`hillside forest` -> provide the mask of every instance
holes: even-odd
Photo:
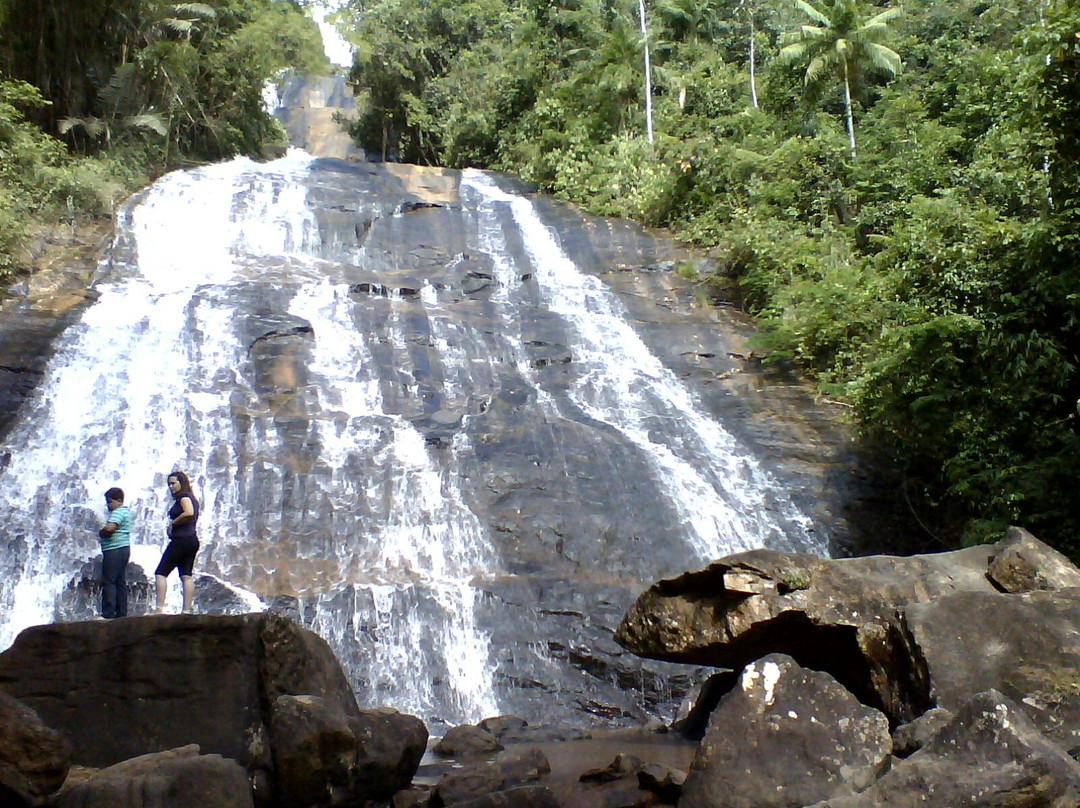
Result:
[[[767,362],[793,364],[813,376],[825,395],[848,406],[863,447],[895,469],[897,491],[919,527],[922,549],[996,539],[1008,524],[1019,524],[1080,560],[1080,6],[1065,0],[910,0],[879,6],[853,0],[366,0],[345,4],[334,18],[356,53],[349,75],[360,105],[351,133],[373,159],[509,171],[591,211],[668,229],[711,254],[716,268],[706,275],[679,268],[697,286],[701,305],[737,306],[759,317],[763,329],[756,352]],[[174,4],[151,0],[0,0],[0,270],[18,271],[18,247],[34,221],[67,221],[108,211],[129,190],[168,169],[239,154],[261,157],[280,149],[285,135],[263,107],[262,88],[291,70],[315,74],[329,69],[307,3],[296,0],[225,0]]]

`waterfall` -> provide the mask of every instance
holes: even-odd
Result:
[[[530,199],[507,191],[482,171],[464,172],[450,202],[402,205],[395,199],[379,201],[366,184],[377,169],[323,168],[301,151],[262,166],[245,159],[167,175],[124,208],[96,300],[62,336],[40,385],[1,448],[0,501],[8,520],[0,572],[0,650],[29,625],[87,617],[87,604],[73,605],[69,589],[99,552],[96,531],[104,519],[104,490],[122,486],[133,515],[133,560],[151,574],[165,542],[166,474],[185,469],[202,504],[196,576],[237,593],[225,610],[244,611],[290,600],[300,621],[326,637],[347,670],[362,706],[388,705],[449,726],[508,710],[515,686],[568,665],[551,655],[540,619],[575,621],[595,598],[607,606],[648,582],[659,546],[687,570],[726,553],[767,545],[825,553],[823,536],[772,477],[642,340],[615,294],[570,259]],[[536,542],[553,541],[550,570],[513,555],[534,534]],[[558,333],[561,365],[536,356],[538,322]],[[575,497],[586,482],[593,500],[608,486],[623,486],[617,505]],[[380,286],[401,275],[420,285],[407,294]],[[429,215],[432,232],[406,230],[410,216]],[[567,596],[574,606],[540,609],[531,602]],[[588,554],[620,559],[605,576]],[[652,537],[619,533],[643,518]],[[449,222],[446,249],[435,246],[438,222]],[[555,692],[568,685],[537,680],[530,686]],[[592,535],[605,510],[614,511],[609,525]],[[333,231],[328,210],[345,223]],[[583,474],[592,460],[609,464]],[[574,591],[577,575],[591,581]]]
[[[478,195],[482,207],[508,205],[534,267],[544,305],[568,323],[575,364],[585,369],[570,392],[570,402],[590,417],[617,430],[647,457],[678,513],[702,563],[725,554],[761,547],[769,537],[784,537],[794,528],[795,543],[821,551],[810,521],[766,472],[738,446],[733,436],[701,411],[685,386],[652,354],[629,324],[624,308],[599,279],[577,270],[527,198],[500,191],[491,178],[477,171],[467,171],[465,185]],[[498,220],[488,212],[483,229],[484,249],[497,256],[506,254]],[[511,270],[505,261],[498,261],[503,287],[512,285]],[[533,375],[520,349],[514,352],[523,375]]]
[[[478,519],[463,503],[452,474],[439,471],[421,434],[401,417],[387,415],[367,341],[372,335],[352,320],[353,304],[346,287],[325,282],[306,289],[295,297],[289,311],[317,324],[315,361],[312,368],[320,377],[319,394],[326,397],[322,408],[344,412],[350,428],[340,432],[330,420],[320,424],[321,460],[333,469],[349,469],[354,461],[388,472],[382,490],[358,491],[345,476],[334,480],[331,494],[335,512],[355,512],[364,500],[386,503],[365,522],[362,571],[350,589],[353,608],[343,612],[334,598],[316,598],[309,605],[312,626],[339,647],[346,646],[362,625],[376,638],[366,659],[353,659],[364,680],[372,683],[382,699],[410,712],[429,716],[438,713],[440,701],[449,703],[453,712],[438,714],[443,720],[460,722],[497,713],[492,695],[486,638],[473,626],[474,593],[468,579],[478,572],[494,569],[496,564]],[[431,672],[443,668],[452,695],[441,700],[431,686]],[[342,568],[354,563],[361,547],[338,545]],[[380,481],[369,478],[368,487],[376,488]]]

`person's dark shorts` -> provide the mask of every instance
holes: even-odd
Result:
[[[200,544],[197,537],[183,537],[171,539],[154,574],[168,577],[173,570],[179,568],[181,576],[192,576],[194,563]]]

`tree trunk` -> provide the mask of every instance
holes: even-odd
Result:
[[[647,133],[649,143],[654,143],[653,121],[651,88],[651,75],[650,52],[647,33],[645,4],[644,0],[639,0],[639,10],[641,31],[644,43],[645,90]]]
[[[844,60],[844,94],[846,114],[846,119],[851,157],[854,164],[856,158],[856,144],[849,79],[847,62]]]
[[[755,30],[752,10],[749,10],[750,26],[749,59],[750,85],[753,108],[757,109],[759,105],[756,88],[755,67]]]

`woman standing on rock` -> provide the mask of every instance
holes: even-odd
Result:
[[[180,471],[173,471],[167,478],[168,488],[174,500],[168,512],[169,520],[167,531],[170,541],[155,572],[156,584],[157,613],[163,612],[167,589],[167,577],[174,569],[178,569],[182,584],[184,613],[191,613],[194,593],[193,566],[199,546],[196,529],[199,512],[199,504],[193,493],[187,475]]]

